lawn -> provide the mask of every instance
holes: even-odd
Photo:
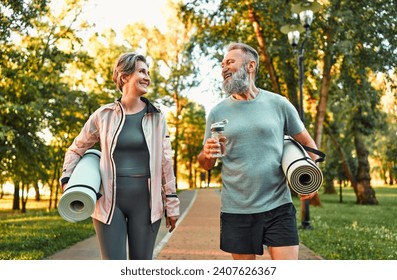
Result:
[[[377,187],[375,190],[379,205],[372,206],[358,205],[355,202],[356,198],[351,188],[343,188],[343,203],[339,203],[339,195],[321,195],[322,207],[310,207],[311,225],[315,228],[312,230],[299,230],[301,242],[314,251],[326,259],[339,260],[397,260],[397,187]],[[295,201],[298,209],[299,201]]]
[[[70,246],[95,234],[95,232],[90,219],[77,223],[70,223],[62,219],[57,210],[49,211],[45,210],[49,201],[43,200],[42,202],[28,201],[27,205],[28,211],[24,214],[10,210],[12,203],[11,197],[0,199],[0,260],[38,260],[43,259],[53,254],[62,249]]]
[[[301,242],[326,259],[333,260],[397,260],[397,187],[378,187],[374,189],[380,205],[372,206],[355,205],[355,196],[351,188],[343,188],[343,203],[339,203],[339,195],[330,195],[320,194],[322,207],[310,207],[311,225],[315,228],[311,230],[300,230],[299,233]],[[60,250],[70,246],[95,234],[92,224],[91,219],[76,223],[67,222],[62,219],[56,210],[49,211],[45,210],[48,204],[45,200],[39,203],[32,201],[27,202],[28,213],[23,214],[9,210],[12,204],[11,198],[0,199],[0,260],[20,260],[24,259],[34,260],[45,259]],[[300,203],[297,198],[293,198],[298,211],[298,221],[300,224]]]

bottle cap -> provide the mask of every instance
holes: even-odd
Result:
[[[215,132],[224,131],[224,127],[212,127],[211,130],[213,132]]]
[[[222,120],[224,121],[218,122],[211,124],[211,131],[224,131],[224,129],[225,125],[229,122],[228,121],[227,119]]]

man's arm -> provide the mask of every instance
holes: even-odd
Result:
[[[308,147],[318,150],[318,149],[315,142],[306,129],[305,128],[302,132],[294,135],[292,137],[301,144]],[[319,156],[315,154],[308,152],[309,156],[315,161]]]

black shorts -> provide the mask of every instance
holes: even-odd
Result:
[[[274,247],[299,245],[299,239],[296,221],[296,209],[292,203],[288,203],[266,212],[251,214],[239,214],[221,213],[220,248],[226,252],[240,254],[252,254],[263,255],[263,245]]]

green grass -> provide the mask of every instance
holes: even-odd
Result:
[[[339,260],[397,260],[397,188],[379,187],[374,189],[380,205],[371,206],[359,205],[355,203],[356,198],[351,188],[343,188],[343,203],[339,203],[339,195],[320,195],[322,207],[310,206],[310,219],[314,230],[300,230],[299,233],[301,242],[314,251],[326,259]],[[297,208],[300,209],[300,202],[296,199],[294,202]],[[300,212],[299,210],[298,219],[300,224]]]
[[[29,210],[27,214],[15,213],[2,209],[0,212],[0,260],[37,260],[44,259],[50,256],[60,250],[70,246],[95,234],[94,228],[90,219],[77,223],[72,223],[64,221],[60,216],[56,210],[48,212],[44,210]]]

